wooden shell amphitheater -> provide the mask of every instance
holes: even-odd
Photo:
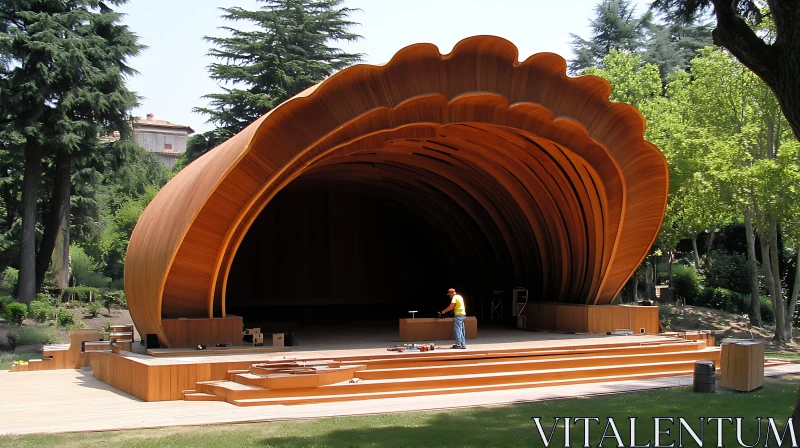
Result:
[[[564,58],[543,52],[518,63],[518,49],[499,37],[479,36],[462,40],[445,56],[432,44],[417,44],[402,49],[385,66],[356,65],[293,97],[178,173],[161,191],[143,213],[131,237],[126,259],[125,286],[130,312],[140,334],[155,334],[169,347],[161,318],[225,317],[229,275],[234,258],[250,226],[278,192],[291,183],[315,185],[350,182],[416,209],[435,227],[459,242],[455,255],[477,269],[499,269],[529,286],[532,300],[593,305],[609,305],[644,258],[659,232],[667,201],[668,169],[663,153],[644,139],[645,121],[633,106],[609,102],[611,86],[595,76],[567,77]]]

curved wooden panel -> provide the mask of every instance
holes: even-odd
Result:
[[[132,236],[127,257],[125,285],[133,318],[141,334],[154,333],[168,346],[161,324],[161,318],[225,316],[225,282],[238,246],[257,216],[278,192],[292,182],[316,184],[357,182],[405,208],[424,207],[434,213],[475,222],[460,229],[467,245],[459,256],[475,257],[478,245],[490,243],[489,253],[519,279],[535,279],[541,286],[540,296],[552,301],[592,304],[610,303],[645,256],[657,235],[666,205],[669,172],[662,153],[643,139],[645,122],[632,106],[609,102],[610,84],[596,77],[567,78],[564,59],[545,52],[518,63],[518,50],[510,42],[493,36],[477,36],[459,42],[450,54],[442,56],[434,45],[418,44],[402,49],[384,66],[352,66],[280,105],[230,140],[197,160],[168,183],[145,211]],[[431,216],[429,225],[441,230],[448,220]]]

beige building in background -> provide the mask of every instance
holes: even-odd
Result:
[[[189,135],[195,132],[190,126],[171,123],[167,121],[155,119],[154,114],[150,113],[144,118],[139,118],[135,120],[133,127],[134,135],[134,139],[137,144],[148,151],[159,155],[162,163],[170,169],[174,167],[178,156],[186,152],[187,140]]]

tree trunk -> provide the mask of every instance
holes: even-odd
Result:
[[[70,172],[71,168],[71,155],[65,150],[59,150],[56,155],[55,162],[55,169],[54,190],[51,197],[50,211],[46,220],[42,240],[36,258],[36,291],[40,290],[45,278],[46,272],[51,262],[58,234],[62,227],[62,223],[65,219],[69,223],[70,206],[71,180]]]
[[[757,262],[755,248],[755,238],[750,207],[745,207],[744,215],[748,254],[748,268],[751,286],[750,290],[751,300],[750,323],[755,326],[761,325],[759,284]]]
[[[24,174],[22,190],[21,213],[22,222],[20,246],[20,267],[17,298],[21,303],[30,304],[36,295],[35,265],[36,261],[36,234],[37,212],[37,202],[42,173],[41,158],[39,143],[32,137],[28,137],[25,149]]]
[[[668,270],[667,274],[669,281],[670,285],[670,289],[672,287],[673,265],[674,264],[675,252],[672,248],[668,252]]]
[[[795,246],[796,256],[796,264],[795,277],[785,319],[785,341],[793,341],[793,319],[797,303],[798,294],[800,291],[800,246]]]
[[[646,294],[646,300],[656,303],[655,284],[655,262],[652,260],[656,257],[649,257],[651,261],[646,262],[645,266]]]
[[[785,341],[785,330],[784,326],[785,322],[784,318],[786,311],[780,275],[778,252],[778,240],[777,221],[774,215],[770,214],[770,252],[771,270],[774,280],[773,282],[776,294],[775,299],[775,313],[776,321],[775,340],[780,341]]]
[[[759,234],[763,269],[765,274],[764,276],[773,306],[775,308],[775,300],[776,294],[774,282],[774,278],[771,274],[772,270],[769,252],[769,242],[762,226],[759,226],[758,234]]]
[[[764,270],[766,280],[775,314],[776,320],[775,340],[781,342],[784,336],[783,323],[784,325],[782,308],[783,304],[779,296],[779,287],[776,283],[770,252],[771,247],[771,243],[768,239],[763,224],[758,231],[761,241],[762,263]]]
[[[59,231],[57,235],[53,258],[53,281],[61,292],[69,286],[70,260],[69,246],[70,242],[69,225],[69,219],[62,219]]]
[[[713,228],[709,230],[709,235],[706,247],[706,255],[707,259],[706,260],[705,266],[707,269],[710,256],[713,247],[713,243],[715,236],[717,230]]]
[[[696,232],[692,232],[691,235],[693,254],[695,269],[699,269],[700,265],[699,254],[697,243],[697,239],[698,235]]]
[[[674,291],[673,282],[673,272],[674,254],[674,250],[670,249],[668,253],[668,273],[670,297],[671,297],[673,301],[676,299]]]

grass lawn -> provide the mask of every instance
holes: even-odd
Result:
[[[31,359],[40,359],[42,355],[41,352],[26,352],[20,353],[0,352],[0,370],[10,370],[10,367],[13,361],[20,360],[27,361]]]
[[[785,353],[766,353],[766,356],[769,357],[779,358],[793,360],[800,360],[800,353],[795,353],[787,352]]]
[[[720,391],[715,394],[694,394],[689,387],[579,399],[560,400],[493,407],[473,408],[443,411],[332,418],[300,421],[173,428],[99,433],[17,436],[0,437],[0,447],[56,446],[61,447],[93,446],[136,447],[210,446],[217,447],[319,447],[336,446],[359,447],[417,447],[430,446],[453,447],[539,447],[544,446],[530,417],[542,416],[545,432],[549,434],[554,417],[599,417],[604,426],[593,425],[590,443],[597,447],[608,416],[614,418],[625,445],[629,444],[628,416],[639,417],[637,444],[644,445],[653,437],[653,417],[683,417],[698,431],[698,417],[744,417],[744,443],[753,444],[757,436],[756,417],[775,417],[781,431],[793,409],[800,376],[768,379],[764,388],[750,394]],[[739,446],[732,426],[726,424],[723,445],[727,447]],[[571,427],[571,446],[582,446],[583,425]],[[716,424],[706,426],[705,446],[716,446]],[[558,429],[551,446],[564,446],[563,429]],[[661,444],[669,445],[672,437],[661,438]],[[616,446],[614,439],[606,439],[605,446]],[[691,441],[684,438],[684,446],[697,446]],[[765,427],[758,446],[764,446]],[[677,426],[667,425],[674,437]],[[56,415],[43,416],[43,424]],[[253,416],[257,417],[258,409],[253,407]],[[773,438],[769,446],[775,446]]]

